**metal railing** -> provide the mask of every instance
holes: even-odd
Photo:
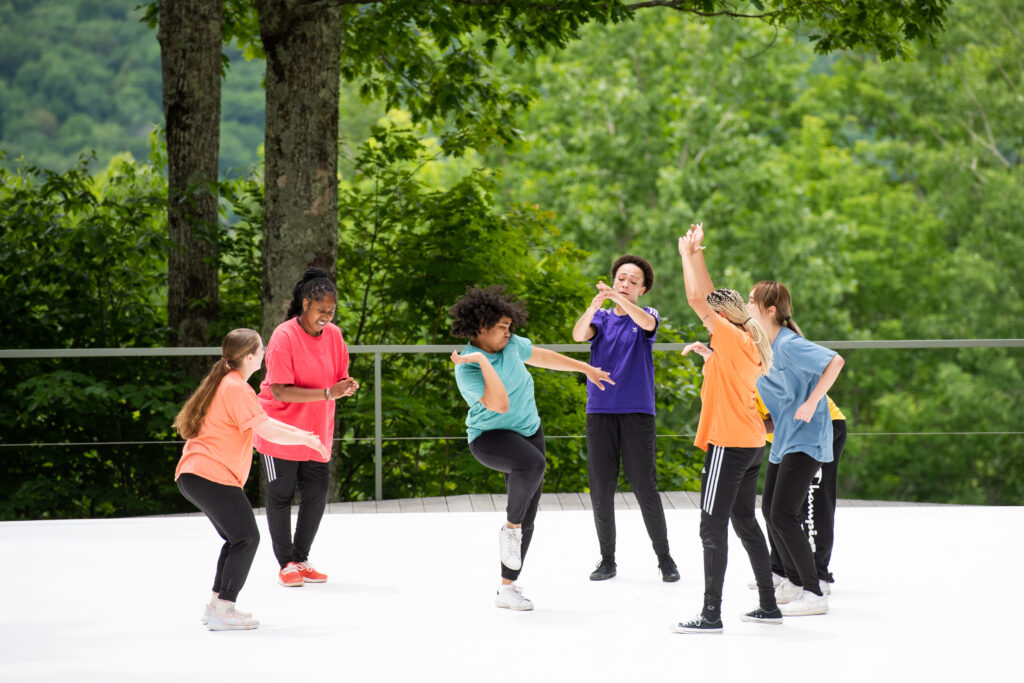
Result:
[[[372,354],[374,366],[374,462],[375,500],[382,500],[383,457],[382,360],[384,354],[449,354],[464,344],[419,345],[348,345],[349,355]],[[0,349],[0,359],[115,357],[145,357],[216,356],[221,354],[221,347],[158,347],[152,348],[38,349]],[[1024,339],[956,339],[952,340],[881,340],[815,341],[821,345],[834,350],[903,349],[926,349],[1024,347]],[[589,344],[536,344],[536,346],[562,353],[589,353]],[[654,343],[654,352],[682,351],[685,343]],[[566,436],[548,436],[547,438],[575,438],[575,434]],[[404,439],[442,438],[443,437],[398,437]],[[995,434],[1020,434],[1024,432],[995,432]],[[90,445],[104,445],[104,442],[90,442]],[[450,439],[457,438],[448,436],[443,438]]]

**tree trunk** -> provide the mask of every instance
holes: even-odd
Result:
[[[219,306],[216,238],[217,224],[217,195],[221,75],[221,0],[160,0],[158,38],[160,44],[168,160],[168,228],[171,247],[168,259],[168,318],[173,343],[179,346],[208,346],[208,327],[218,316]],[[208,358],[186,357],[186,370],[195,378],[203,376],[209,365]]]
[[[263,331],[266,336],[282,321],[293,286],[307,267],[314,265],[326,269],[334,278],[337,264],[337,159],[342,11],[335,3],[291,0],[257,0],[260,34],[267,59],[263,271]]]
[[[324,268],[335,279],[337,266],[337,170],[342,11],[335,3],[292,0],[257,0],[261,38],[266,56],[266,105],[262,325],[263,336],[268,339],[275,326],[282,322],[295,283],[309,265]],[[338,501],[337,473],[340,457],[330,460],[329,503]]]

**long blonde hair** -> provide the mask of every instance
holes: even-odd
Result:
[[[765,331],[761,325],[751,317],[741,296],[737,291],[726,288],[719,288],[710,293],[705,299],[713,310],[722,315],[730,322],[740,326],[750,335],[757,349],[761,361],[760,374],[765,376],[771,373],[773,358],[771,344]]]
[[[248,354],[255,354],[259,348],[261,341],[259,333],[251,329],[239,328],[227,333],[222,345],[222,357],[216,361],[198,388],[186,402],[174,420],[173,427],[186,439],[191,439],[197,435],[211,403],[222,379],[230,372],[241,368],[241,364]]]

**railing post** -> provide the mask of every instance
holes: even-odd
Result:
[[[375,500],[382,500],[382,378],[382,356],[381,352],[374,352],[374,411],[375,415],[374,430],[375,457],[374,461],[375,479]]]

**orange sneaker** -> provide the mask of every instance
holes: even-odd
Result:
[[[284,568],[280,570],[278,580],[281,585],[287,587],[299,587],[303,586],[304,582],[302,571],[302,565],[293,562],[287,564]]]
[[[323,583],[327,581],[327,575],[317,571],[307,562],[296,564],[304,581],[311,583]]]

